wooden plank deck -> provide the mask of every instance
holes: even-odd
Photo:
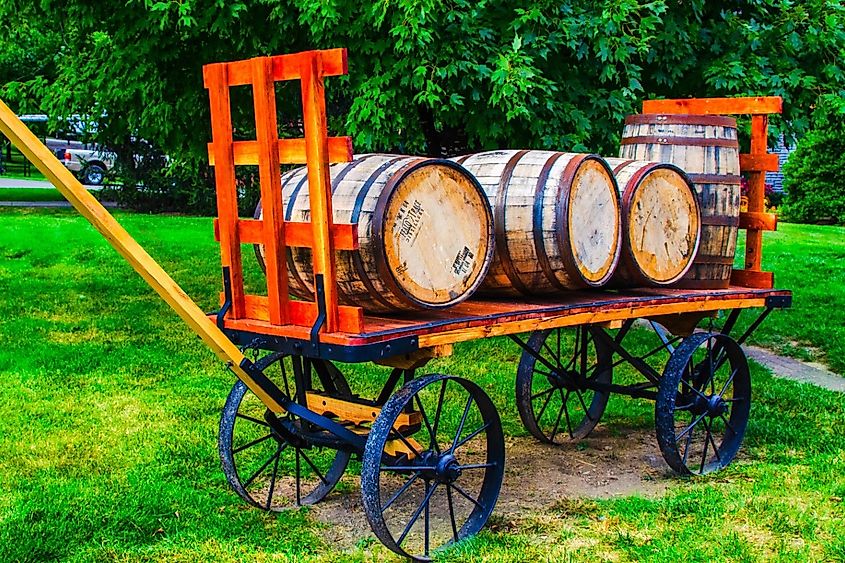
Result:
[[[706,313],[722,310],[763,307],[771,297],[791,297],[791,291],[732,287],[723,290],[637,289],[614,291],[580,291],[543,299],[474,298],[447,310],[420,312],[411,315],[386,317],[364,316],[364,330],[360,333],[321,333],[321,343],[345,346],[358,346],[417,336],[419,349],[488,337],[591,323],[602,323],[638,318],[690,313]],[[235,320],[225,319],[225,328],[253,333],[305,340],[309,340],[309,327],[288,325],[276,326],[268,322],[240,319]]]

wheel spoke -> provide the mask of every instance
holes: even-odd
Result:
[[[676,442],[680,441],[683,437],[692,431],[694,427],[700,423],[705,417],[706,413],[702,414],[696,419],[679,434],[675,438]]]
[[[277,450],[264,464],[243,483],[243,488],[246,489],[274,460],[276,458],[279,456],[284,447],[277,448]]]
[[[568,411],[567,404],[568,404],[568,400],[571,394],[571,391],[567,393],[563,403],[563,410],[565,417],[568,431],[570,439],[574,439],[574,435],[572,430],[571,421]]]
[[[692,391],[700,397],[708,401],[708,397],[706,396],[697,389],[687,381],[686,380],[682,378],[681,382],[685,385]]]
[[[711,395],[715,394],[715,372],[717,371],[713,363],[712,349],[712,345],[713,339],[708,337],[707,344],[707,349],[709,372],[709,380],[711,391]]]
[[[540,397],[553,392],[555,389],[555,387],[550,387],[549,389],[539,392],[534,395],[533,394],[530,398],[531,402]]]
[[[266,510],[270,510],[271,505],[274,494],[274,490],[277,477],[278,473],[278,467],[280,459],[280,454],[282,446],[283,445],[279,444],[276,454],[276,458],[274,463],[273,472],[271,478],[267,501],[266,506]]]
[[[456,523],[455,518],[451,487],[447,486],[446,489],[449,510],[451,525],[453,533],[453,541],[456,542],[458,541],[458,532]]]
[[[460,486],[453,482],[454,483],[447,484],[447,486],[451,487],[464,497],[473,503],[479,509],[483,510],[483,506],[474,498],[470,495]]]
[[[724,414],[720,413],[719,416],[722,420],[726,426],[734,435],[738,435],[738,434],[733,426],[729,421],[724,415]]]
[[[259,438],[252,441],[246,444],[232,450],[232,453],[235,454],[240,452],[251,447],[260,443],[266,440],[272,436],[272,433]]]
[[[589,409],[588,409],[584,400],[581,392],[577,389],[575,389],[576,394],[588,420],[592,422],[593,420],[592,416],[590,414]]]
[[[443,405],[445,394],[447,379],[442,379],[441,386],[438,401],[434,417],[433,427],[432,434],[432,438],[436,444],[436,436]]]
[[[686,467],[694,431],[693,427],[687,435],[683,457],[683,463]]]
[[[473,469],[487,468],[494,467],[498,464],[494,463],[473,463],[475,464],[458,465],[458,469],[462,470]]]
[[[265,421],[246,415],[240,413],[236,413],[236,417],[241,418],[262,426],[269,428],[269,424]]]
[[[547,397],[542,407],[541,408],[540,412],[536,418],[537,423],[539,424],[545,411],[549,404],[551,399],[554,395],[553,393],[550,393]]]
[[[290,399],[294,399],[290,392],[288,378],[284,362],[284,356],[279,363],[285,389],[286,396]]]
[[[328,485],[328,481],[326,478],[307,455],[304,450],[300,453],[306,462],[316,474],[323,483],[323,484]]]
[[[421,473],[417,472],[407,480],[397,492],[393,494],[389,500],[383,505],[381,509],[382,513],[386,511],[403,493],[407,491],[414,482],[419,478],[420,474]]]
[[[706,439],[708,439],[713,447],[716,457],[721,465],[721,457],[714,439],[713,440],[710,424],[705,421],[706,435]]]
[[[430,439],[429,448],[433,448],[439,453],[439,446],[436,442],[434,438],[433,428],[432,427],[419,397],[419,395],[415,395],[415,399],[419,408],[425,425],[429,433]]]
[[[435,470],[434,466],[401,465],[382,465],[380,468],[381,471],[392,471],[396,472],[405,471],[411,471],[418,472],[426,470]]]
[[[394,434],[402,441],[404,445],[414,452],[415,456],[420,456],[421,452],[417,450],[415,446],[409,442],[409,440],[400,432],[394,428],[390,430]]]
[[[410,519],[408,523],[397,541],[397,545],[401,545],[407,535],[422,513],[422,512],[427,506],[433,493],[437,489],[438,483],[436,483],[430,487],[426,483],[427,491],[423,500]]]
[[[561,390],[562,403],[559,411],[556,416],[556,420],[551,432],[550,441],[553,442],[558,430],[560,423],[561,419],[566,408],[566,401],[563,397],[562,391]],[[568,414],[567,419],[568,421]]]
[[[699,470],[699,474],[703,474],[703,472],[707,457],[707,452],[709,448],[709,443],[705,435],[704,446]],[[705,429],[706,427],[706,421],[705,423]]]
[[[729,377],[720,392],[719,391],[719,396],[722,396],[733,381],[735,377],[738,372],[739,368],[735,368],[731,373]]]
[[[430,503],[426,502],[425,506],[424,515],[424,555],[427,557],[429,553],[430,543]],[[426,489],[430,486],[426,481]],[[429,492],[426,490],[426,494]]]
[[[484,431],[489,427],[491,423],[487,422],[482,426],[475,430],[460,441],[456,445],[451,451],[453,453],[459,448],[476,436],[483,431]]]
[[[464,426],[473,402],[473,396],[469,395],[463,414],[453,441],[452,446],[449,451],[451,454],[455,449],[463,431]]]
[[[295,480],[296,498],[296,505],[299,506],[301,505],[301,473],[300,450],[297,448],[295,448],[295,468],[296,476]]]

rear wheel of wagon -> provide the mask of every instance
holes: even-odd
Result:
[[[231,487],[247,502],[264,510],[275,511],[319,502],[333,489],[344,473],[350,458],[350,452],[329,448],[330,436],[311,427],[308,423],[290,414],[275,415],[239,380],[230,392],[222,412],[218,440],[218,448],[224,473]],[[350,399],[352,395],[346,379],[331,362],[310,360],[278,353],[271,353],[256,362],[256,366],[275,382],[288,397],[297,400],[297,388],[294,367],[301,370],[311,382],[310,390],[324,393],[342,399]]]
[[[410,381],[387,401],[373,425],[365,447],[361,478],[362,498],[366,516],[376,536],[390,549],[399,555],[426,562],[436,548],[457,542],[476,533],[484,526],[496,503],[504,476],[504,438],[499,416],[492,402],[479,386],[464,379],[442,375],[431,375]]]
[[[672,354],[661,378],[655,408],[655,417],[657,436],[663,457],[672,469],[683,475],[705,474],[725,467],[734,459],[742,442],[750,413],[751,393],[750,373],[745,355],[740,346],[728,336],[717,333],[694,333],[683,341]]]
[[[602,416],[610,395],[609,391],[600,387],[612,383],[612,352],[607,345],[596,339],[592,327],[580,326],[573,329],[553,329],[534,332],[526,344],[531,351],[523,351],[516,378],[516,400],[519,413],[525,427],[531,434],[542,442],[560,444],[585,438],[594,428]]]

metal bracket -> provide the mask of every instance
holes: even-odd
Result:
[[[327,315],[326,310],[324,279],[323,274],[315,274],[315,290],[316,302],[318,310],[318,314],[314,324],[310,331],[310,340],[313,348],[318,355],[320,344],[319,333],[325,323]]]
[[[220,329],[224,329],[224,319],[232,305],[232,285],[230,267],[225,265],[222,269],[224,296],[224,302],[220,309],[217,313],[217,317],[216,321],[217,325]]]

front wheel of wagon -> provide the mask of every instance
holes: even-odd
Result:
[[[365,448],[361,478],[362,499],[366,516],[377,538],[396,554],[419,561],[427,561],[434,550],[473,535],[483,527],[492,512],[498,497],[504,473],[504,438],[499,416],[492,402],[479,386],[464,379],[442,375],[430,375],[410,381],[390,398],[373,424]]]
[[[750,373],[745,355],[740,346],[728,336],[717,333],[694,333],[683,341],[673,353],[661,377],[655,408],[655,419],[658,442],[664,458],[672,469],[682,475],[702,475],[725,467],[735,458],[743,439],[749,418],[751,399]]]
[[[242,381],[238,381],[231,390],[222,412],[218,438],[218,450],[226,479],[235,492],[250,504],[262,509],[276,512],[295,507],[313,504],[323,499],[333,489],[344,473],[350,458],[350,452],[330,448],[320,432],[291,414],[273,415]],[[310,390],[343,399],[350,399],[352,394],[346,380],[337,368],[329,362],[308,360],[278,353],[272,353],[257,361],[255,365],[278,384],[285,395],[295,400],[297,393],[293,364],[306,371],[312,381]]]
[[[605,410],[610,394],[606,387],[612,383],[612,350],[595,337],[595,329],[589,326],[580,326],[573,329],[550,329],[533,333],[526,345],[532,351],[524,350],[518,368],[516,382],[516,401],[519,414],[526,429],[535,437],[544,443],[559,444],[585,438],[596,426]]]

